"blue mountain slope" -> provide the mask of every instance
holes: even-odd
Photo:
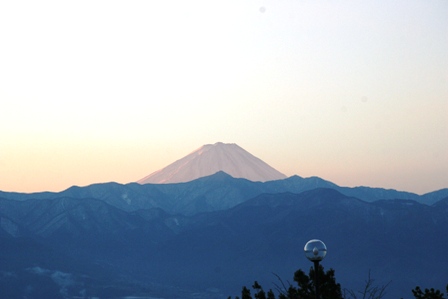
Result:
[[[200,220],[202,224],[186,230],[170,243],[168,252],[170,256],[182,256],[182,252],[195,258],[190,259],[172,260],[182,269],[193,269],[198,273],[208,273],[199,279],[221,287],[225,284],[232,285],[237,292],[238,282],[250,285],[255,279],[270,287],[275,279],[271,272],[279,274],[285,279],[289,279],[296,268],[308,269],[311,265],[303,256],[303,246],[309,239],[319,238],[325,241],[329,250],[328,255],[323,265],[337,269],[336,276],[346,288],[361,288],[369,270],[381,282],[386,283],[392,281],[388,291],[391,297],[406,296],[416,284],[434,286],[443,288],[447,281],[448,273],[444,265],[448,265],[448,257],[444,256],[444,252],[448,245],[448,240],[444,237],[448,228],[448,214],[435,208],[407,200],[399,200],[368,203],[355,198],[346,197],[334,190],[324,189],[317,189],[299,194],[263,194],[231,209],[204,215]],[[204,268],[200,260],[214,270]],[[182,248],[181,252],[175,248]]]
[[[282,193],[286,192],[297,193],[318,188],[330,188],[348,196],[355,197],[370,202],[385,199],[407,199],[414,200],[428,204],[432,204],[446,196],[446,189],[421,196],[411,193],[378,188],[360,187],[351,188],[341,187],[317,177],[303,178],[295,176],[286,179],[262,183],[249,181],[245,179],[235,179],[223,172],[219,172],[211,176],[201,178],[187,183],[169,184],[149,184],[141,185],[136,183],[124,184],[110,183],[96,184],[84,187],[72,187],[62,192],[56,193],[48,192],[27,194],[0,192],[1,197],[17,200],[38,199],[53,199],[66,197],[73,198],[96,198],[125,211],[135,211],[141,209],[160,208],[169,213],[191,215],[199,213],[227,209],[263,193]]]
[[[425,194],[420,197],[419,202],[425,203],[430,205],[435,203],[442,199],[448,198],[448,188],[444,188],[446,189],[443,189],[428,193]]]
[[[74,297],[84,290],[89,296],[108,297],[109,292],[126,296],[143,295],[164,298],[223,298],[238,294],[242,285],[251,285],[255,279],[268,288],[276,281],[272,271],[288,281],[297,268],[307,270],[311,265],[303,255],[303,246],[309,239],[320,238],[326,243],[329,251],[322,265],[335,268],[338,281],[346,288],[361,288],[369,270],[381,282],[392,280],[389,291],[391,298],[406,297],[417,284],[441,288],[446,284],[448,257],[444,254],[447,247],[448,216],[445,199],[431,207],[409,200],[388,200],[369,203],[343,194],[333,189],[320,188],[298,193],[262,193],[229,209],[186,216],[178,214],[173,215],[156,208],[126,211],[101,200],[90,198],[37,199],[22,201],[0,199],[0,245],[0,269],[4,269],[0,278],[1,289],[20,298],[28,285],[32,285],[36,293],[58,294],[62,286],[50,277],[62,274],[73,279],[72,289],[65,290]],[[227,176],[213,177],[197,182],[198,186],[214,185],[210,180],[229,180]],[[20,233],[12,235],[14,224]],[[247,180],[237,181],[245,187]],[[37,287],[43,278],[43,289]],[[13,250],[21,247],[17,244],[23,244],[22,250]],[[186,188],[179,184],[177,188]]]

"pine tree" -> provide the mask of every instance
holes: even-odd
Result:
[[[241,299],[253,299],[251,295],[250,291],[245,285],[242,290],[242,294]]]
[[[418,285],[416,288],[412,290],[412,292],[415,298],[418,299],[444,299],[444,294],[439,290],[432,288],[431,289],[425,288],[424,292]],[[448,295],[448,283],[446,287],[447,297]]]
[[[266,294],[262,288],[258,283],[259,282],[255,281],[253,286],[251,287],[256,291],[255,295],[254,293],[255,299],[267,299],[266,296]]]
[[[277,286],[278,295],[277,299],[315,299],[315,292],[314,269],[312,266],[308,276],[305,272],[299,269],[294,273],[294,280],[297,284],[297,286],[290,285],[287,287],[277,275],[281,283],[281,287]],[[335,272],[332,268],[325,273],[321,264],[318,269],[319,288],[322,298],[343,299],[340,284],[336,283]],[[275,299],[275,293],[271,290],[266,294],[261,285],[256,280],[252,286],[254,292],[255,299]],[[242,290],[241,299],[252,299],[252,297],[249,289],[244,286]]]

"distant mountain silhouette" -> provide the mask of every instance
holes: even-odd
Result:
[[[389,189],[362,187],[342,187],[317,177],[303,178],[296,175],[285,179],[265,182],[255,182],[240,178],[234,178],[223,172],[219,172],[186,183],[166,184],[143,184],[133,183],[127,184],[109,183],[95,184],[84,187],[74,186],[62,192],[23,193],[7,192],[0,191],[0,198],[22,201],[31,199],[92,198],[101,200],[124,211],[136,211],[142,209],[159,208],[171,214],[178,214],[193,215],[198,213],[215,211],[227,209],[259,195],[265,193],[297,193],[318,188],[328,188],[336,190],[347,196],[355,197],[368,202],[380,200],[398,199],[413,200],[430,205],[448,196],[448,188],[422,195]]]
[[[328,248],[328,255],[322,263],[326,269],[336,268],[336,278],[345,288],[361,288],[370,270],[377,283],[386,283],[392,280],[387,294],[392,298],[407,297],[417,284],[442,289],[446,283],[448,258],[445,252],[448,247],[448,220],[447,197],[432,205],[425,205],[408,199],[382,200],[369,203],[330,188],[316,188],[298,193],[261,193],[229,208],[190,215],[171,213],[153,207],[125,210],[112,204],[115,197],[127,202],[138,194],[144,199],[145,187],[183,187],[215,184],[212,189],[192,201],[191,205],[210,202],[232,184],[240,185],[236,190],[249,197],[252,184],[264,186],[268,183],[255,183],[221,173],[188,183],[167,185],[111,184],[96,185],[85,188],[73,188],[52,198],[28,198],[21,200],[5,199],[6,193],[0,194],[0,288],[7,298],[66,298],[83,297],[118,298],[123,297],[192,298],[225,298],[239,294],[242,285],[251,285],[255,279],[270,289],[276,280],[272,272],[289,281],[297,268],[307,271],[312,265],[303,255],[303,245],[311,238],[323,239]],[[183,198],[177,190],[178,198],[166,196],[166,200],[181,205]],[[182,189],[184,196],[196,189]],[[153,196],[162,189],[151,189]],[[125,189],[129,198],[122,196]],[[104,198],[93,198],[92,193]]]
[[[205,145],[162,169],[155,172],[139,180],[139,184],[153,183],[160,184],[186,182],[194,180],[201,177],[208,176],[220,171],[226,172],[233,177],[238,178],[244,178],[253,181],[268,181],[282,179],[286,178],[286,176],[251,154],[235,144],[229,144],[218,142],[218,143]]]
[[[416,285],[443,289],[447,281],[448,249],[448,188],[421,195],[389,189],[365,187],[342,187],[318,177],[303,178],[296,175],[288,178],[235,144],[217,143],[205,146],[134,184],[103,183],[82,187],[74,186],[61,192],[21,193],[0,191],[0,289],[2,298],[128,298],[133,297],[175,299],[222,299],[239,294],[242,285],[250,286],[255,279],[268,288],[274,288],[275,272],[287,282],[298,267],[306,271],[312,266],[303,255],[303,246],[309,239],[320,238],[326,243],[329,252],[323,263],[325,268],[335,268],[337,280],[346,288],[361,289],[369,272],[381,284],[393,281],[387,291],[390,298],[406,298]]]

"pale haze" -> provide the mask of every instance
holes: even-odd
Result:
[[[60,191],[71,186],[113,181],[121,183],[133,182],[187,155],[203,145],[219,142],[234,143],[286,175],[317,176],[342,186],[367,186],[397,189],[421,194],[448,187],[448,1],[295,1],[0,1],[0,190],[21,192]]]

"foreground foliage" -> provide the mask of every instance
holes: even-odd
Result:
[[[412,292],[415,298],[418,299],[444,299],[444,294],[439,290],[437,290],[433,288],[430,289],[426,288],[423,291],[418,285],[416,288],[412,290]],[[446,286],[446,293],[448,297],[448,283]]]
[[[253,292],[253,298],[250,289],[245,286],[242,287],[241,298],[236,295],[235,299],[316,299],[315,286],[315,272],[313,267],[311,267],[308,275],[300,269],[294,273],[294,280],[298,286],[294,286],[288,283],[285,284],[281,278],[277,276],[279,284],[275,284],[275,289],[278,293],[277,298],[272,288],[266,292],[256,280],[252,286]],[[384,285],[376,285],[371,277],[369,272],[364,288],[358,291],[348,290],[341,291],[341,285],[335,281],[335,271],[331,269],[325,272],[323,267],[320,264],[318,270],[319,292],[321,298],[342,299],[382,299],[386,293],[386,290],[390,282]],[[443,292],[434,288],[422,290],[418,285],[412,291],[413,296],[417,299],[445,299]],[[446,286],[446,294],[448,298],[448,283]]]
[[[297,299],[295,298],[306,299],[315,299],[315,283],[314,279],[315,275],[315,271],[313,267],[311,267],[308,275],[301,269],[297,270],[294,275],[294,280],[298,286],[294,286],[288,283],[286,284],[277,276],[280,284],[275,284],[276,290],[278,294],[277,298],[272,288],[266,293],[256,280],[252,287],[254,291],[254,296],[253,298],[250,291],[245,285],[242,290],[241,299]],[[336,282],[335,275],[335,271],[331,269],[325,272],[322,266],[319,264],[318,273],[318,279],[320,288],[319,288],[322,298],[343,299],[341,288],[340,284]],[[234,299],[240,299],[238,296]]]

